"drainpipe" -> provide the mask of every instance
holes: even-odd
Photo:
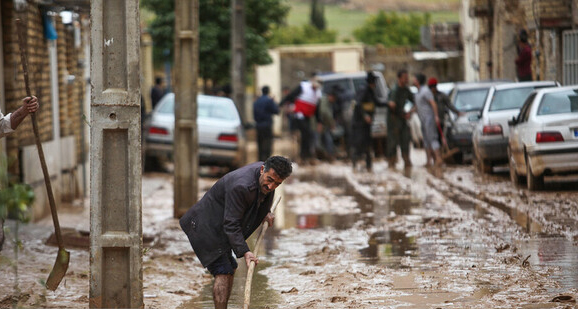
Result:
[[[3,63],[4,57],[3,42],[3,38],[1,28],[0,30],[0,111],[6,113],[5,104],[5,100],[4,77],[4,72]],[[0,154],[6,155],[6,139],[0,139]],[[2,10],[0,4],[0,25],[2,25]]]
[[[60,151],[61,138],[60,137],[60,129],[59,106],[59,88],[58,65],[57,44],[56,39],[48,39],[47,43],[48,45],[49,59],[51,96],[52,118],[53,128],[52,132],[53,138],[57,151]],[[56,183],[61,185],[61,164],[60,160],[55,160],[55,162],[58,166],[56,175],[57,179]],[[53,19],[52,15],[46,17]]]

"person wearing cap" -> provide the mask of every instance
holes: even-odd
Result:
[[[313,145],[313,134],[311,126],[311,117],[314,116],[316,111],[318,102],[321,98],[322,95],[320,82],[314,74],[309,80],[303,81],[281,101],[281,105],[287,104],[294,101],[294,107],[293,114],[295,118],[295,123],[301,135],[300,150],[300,158],[303,163],[310,161],[315,162],[312,151]]]
[[[372,165],[371,146],[372,142],[371,135],[371,127],[376,108],[380,103],[377,98],[375,93],[376,81],[377,78],[372,71],[368,71],[366,79],[367,85],[364,90],[360,92],[355,104],[352,122],[352,133],[353,139],[352,144],[353,148],[351,152],[353,168],[355,172],[357,162],[361,156],[365,156],[366,168],[368,172],[372,172]]]
[[[518,48],[518,55],[515,60],[517,76],[519,81],[533,81],[532,74],[531,64],[532,62],[532,51],[531,46],[528,42],[528,35],[526,30],[521,30],[519,35]]]
[[[415,75],[414,84],[418,89],[415,102],[417,107],[417,112],[422,125],[423,142],[427,157],[426,162],[426,166],[434,165],[441,165],[442,163],[440,148],[438,128],[440,121],[438,115],[438,109],[432,93],[428,87],[426,87],[426,79],[425,75],[419,73]]]
[[[434,96],[434,98],[438,108],[438,117],[440,122],[440,126],[442,133],[445,126],[445,118],[449,111],[450,110],[457,115],[464,115],[465,113],[459,111],[451,102],[449,98],[446,94],[442,92],[437,89],[438,80],[434,77],[429,78],[427,85]],[[441,140],[441,134],[440,137]]]

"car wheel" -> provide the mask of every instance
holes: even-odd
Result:
[[[522,183],[522,177],[517,173],[516,168],[513,162],[512,155],[511,155],[509,150],[508,149],[509,159],[509,170],[510,178],[512,182],[514,185],[518,185]]]
[[[532,171],[528,159],[526,161],[527,176],[526,174],[527,182],[527,187],[529,191],[539,190],[543,189],[544,183],[544,177],[543,175],[535,176]]]

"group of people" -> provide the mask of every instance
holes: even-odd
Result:
[[[367,171],[372,171],[373,146],[374,142],[371,132],[376,110],[379,106],[387,108],[387,135],[385,155],[389,166],[394,167],[398,160],[399,148],[405,167],[411,167],[410,150],[411,133],[408,123],[412,113],[417,113],[422,125],[422,133],[427,156],[426,165],[442,165],[440,149],[442,144],[441,134],[445,116],[450,110],[457,114],[461,114],[450,102],[448,96],[437,90],[437,79],[431,78],[426,82],[426,76],[419,73],[412,78],[413,84],[419,91],[414,95],[410,89],[410,76],[407,70],[401,69],[397,75],[397,80],[386,99],[379,98],[376,93],[378,78],[372,71],[367,71],[366,84],[349,103],[342,95],[342,91],[337,85],[322,91],[321,83],[314,75],[291,91],[287,91],[278,105],[270,95],[269,86],[262,87],[262,95],[253,104],[254,118],[256,122],[259,159],[264,161],[271,155],[273,138],[272,125],[272,116],[284,110],[288,117],[290,130],[298,132],[300,137],[299,157],[295,161],[302,163],[315,163],[319,159],[333,160],[337,157],[337,150],[342,148],[345,158],[351,160],[354,170],[359,160],[364,160]],[[405,106],[407,102],[413,102],[413,107],[409,109]],[[347,109],[352,109],[348,120]]]

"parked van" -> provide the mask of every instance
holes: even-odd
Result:
[[[318,77],[322,83],[322,88],[324,93],[328,93],[334,86],[338,86],[341,91],[340,98],[344,104],[343,108],[345,112],[345,117],[346,125],[350,127],[353,114],[353,109],[355,101],[360,91],[366,87],[366,80],[367,72],[362,71],[351,73],[334,73],[318,75]],[[379,138],[386,137],[387,133],[386,121],[387,113],[387,108],[379,106],[376,110],[372,126],[372,138]],[[377,71],[372,71],[377,78],[376,89],[376,95],[379,101],[386,103],[388,97],[389,89],[381,72]],[[343,128],[347,130],[350,128]]]

